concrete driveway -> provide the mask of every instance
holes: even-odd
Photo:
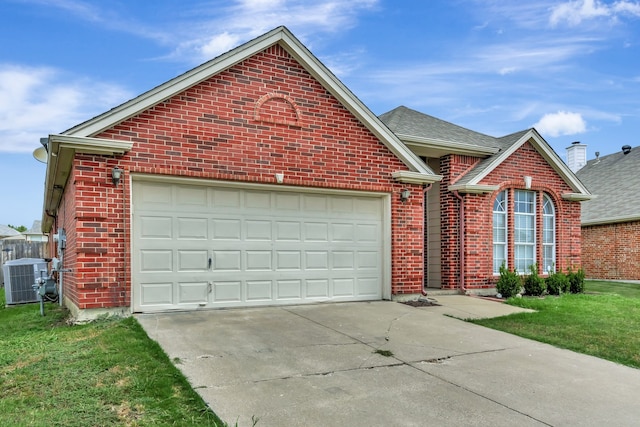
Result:
[[[640,371],[602,360],[477,326],[443,315],[447,313],[471,318],[475,312],[501,314],[505,305],[457,295],[438,307],[412,307],[395,302],[350,303],[138,315],[138,319],[152,339],[157,340],[172,360],[179,359],[178,366],[212,409],[225,421],[243,427],[252,425],[251,416],[259,418],[258,427],[310,426],[544,426],[637,426],[640,421]],[[389,350],[393,356],[377,355],[376,350]],[[492,310],[485,304],[496,304]],[[437,297],[439,302],[449,297]]]

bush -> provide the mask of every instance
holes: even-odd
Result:
[[[538,275],[538,268],[537,264],[530,265],[530,274],[524,278],[524,290],[526,295],[535,296],[539,296],[543,294],[546,289],[546,285],[544,279]]]
[[[500,294],[505,298],[509,298],[521,292],[522,280],[515,270],[511,271],[507,269],[504,262],[500,268],[500,277],[496,285],[496,291]]]
[[[584,284],[585,274],[583,269],[581,267],[577,272],[573,272],[570,267],[567,276],[570,283],[569,292],[575,294],[584,292]]]
[[[569,290],[570,286],[569,278],[564,273],[560,272],[556,272],[549,275],[546,280],[546,284],[548,293],[552,295],[560,295],[561,293],[565,293]]]

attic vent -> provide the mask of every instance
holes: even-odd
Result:
[[[628,145],[624,145],[622,148],[622,151],[624,155],[625,155],[629,154],[632,148],[632,147]]]
[[[35,283],[36,278],[40,277],[40,270],[47,270],[47,264],[44,259],[34,258],[21,258],[23,259],[12,260],[5,263],[3,269],[5,284],[6,305],[37,302],[38,298],[33,286]]]

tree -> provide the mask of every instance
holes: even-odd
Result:
[[[9,224],[8,223],[8,227],[9,227],[21,233],[22,233],[28,230],[29,229],[25,226],[24,225],[16,226]]]

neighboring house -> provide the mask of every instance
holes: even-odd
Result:
[[[14,229],[6,225],[4,225],[0,224],[0,239],[3,239],[16,236],[20,236],[21,233]]]
[[[15,240],[23,240],[29,242],[48,242],[48,236],[42,233],[42,228],[41,221],[35,220],[31,228],[21,233],[15,230],[15,234],[9,236],[5,236],[6,239]]]
[[[473,292],[494,287],[500,263],[518,267],[536,262],[558,268],[580,265],[580,202],[591,195],[534,129],[494,139],[401,107],[378,118],[285,28],[280,27],[59,135],[49,135],[42,231],[55,233],[58,246],[51,251],[63,257],[63,299],[78,318],[93,317],[105,311],[137,312],[336,301],[354,301],[416,297],[426,286]]]
[[[640,147],[633,148],[626,146],[619,152],[591,160],[577,172],[577,176],[596,197],[582,207],[582,231],[583,267],[587,277],[597,279],[640,280]]]

